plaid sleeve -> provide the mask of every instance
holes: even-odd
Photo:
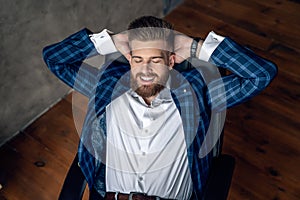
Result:
[[[93,44],[89,38],[89,29],[82,29],[82,30],[68,37],[62,41],[58,43],[48,46],[43,49],[43,54],[44,60],[48,67],[58,78],[77,91],[81,93],[86,96],[90,96],[93,87],[95,86],[98,69],[91,66],[83,62],[83,60],[96,54],[96,50]]]
[[[225,38],[213,53],[210,58],[209,62],[219,67],[229,70],[231,74],[211,82],[208,86],[208,95],[209,103],[212,109],[218,111],[234,106],[247,100],[256,95],[269,85],[277,73],[277,66],[273,63],[260,57],[250,50],[241,46],[229,38]]]

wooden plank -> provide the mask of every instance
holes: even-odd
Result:
[[[176,30],[185,34],[194,36],[198,36],[203,38],[207,35],[209,31],[217,29],[223,26],[224,24],[221,20],[208,16],[204,17],[201,22],[196,20],[186,20],[189,19],[200,19],[202,14],[194,10],[187,7],[180,7],[180,9],[176,10],[164,18],[175,25],[175,30]]]
[[[267,110],[264,105],[265,104],[260,104],[259,101],[250,101],[242,105],[232,109],[229,109],[226,121],[227,124],[226,129],[237,132],[249,133],[248,138],[257,138],[258,142],[265,138],[269,138],[279,146],[281,144],[288,147],[285,149],[290,149],[290,152],[296,152],[300,153],[299,145],[300,139],[299,132],[300,124],[296,121],[289,120],[289,116],[285,115],[280,115],[278,110],[276,108],[270,107]],[[282,137],[284,137],[285,141],[282,141]]]
[[[276,12],[275,16],[279,18],[287,19],[288,20],[292,20],[292,22],[297,22],[297,19],[299,19],[299,6],[300,8],[299,2],[295,2],[287,0],[263,0],[265,1],[257,0],[246,1],[240,2],[242,1],[235,0],[236,2],[238,1],[238,3],[252,7],[254,9],[266,12]]]
[[[238,0],[230,0],[231,2],[242,5],[246,7],[250,8],[256,12],[262,13],[269,16],[265,19],[272,22],[274,19],[278,19],[282,20],[287,23],[285,24],[293,23],[297,23],[297,19],[300,15],[298,10],[300,6],[299,3],[297,3],[290,1],[283,0],[275,1],[274,0],[268,1],[261,1],[257,0],[245,1],[241,2]]]
[[[9,160],[13,159],[10,154],[13,154],[15,158],[13,164],[5,165],[3,171],[5,171],[9,178],[3,190],[4,196],[9,199],[57,199],[65,177],[77,150],[78,138],[71,116],[70,107],[71,104],[66,101],[61,101],[43,116],[26,129],[24,133],[20,134],[8,144],[9,145],[10,155],[6,152],[1,158],[4,160]],[[37,167],[33,164],[37,162],[45,163],[45,166],[41,167]],[[84,198],[87,199],[87,191]],[[28,192],[28,190],[33,192]]]
[[[284,199],[296,199],[300,197],[300,188],[298,183],[300,179],[300,174],[297,169],[300,164],[300,152],[299,147],[300,139],[298,134],[299,130],[299,124],[294,124],[291,129],[290,123],[283,120],[282,116],[278,115],[271,110],[261,109],[256,103],[252,102],[251,105],[245,106],[245,105],[229,110],[226,122],[224,147],[223,152],[231,154],[244,162],[248,162],[255,167],[257,172],[251,172],[251,169],[247,169],[248,166],[243,166],[249,175],[249,172],[253,177],[245,176],[243,173],[234,175],[234,179],[245,188],[252,195],[256,193],[266,195],[260,189],[255,187],[254,183],[259,183],[260,186],[265,188],[265,191],[271,191],[270,193],[282,192],[282,190],[278,191],[277,188],[284,188],[284,194],[280,193],[280,195]],[[271,199],[276,197],[264,196],[252,199]],[[265,177],[255,177],[259,173],[264,174]],[[271,184],[273,188],[269,188],[263,184]],[[240,181],[243,175],[245,178],[245,182]],[[236,188],[234,193],[238,193],[239,189]],[[239,165],[237,165],[238,170],[241,170]],[[253,185],[249,185],[253,181]]]
[[[1,156],[2,164],[2,170],[6,173],[7,180],[5,183],[1,192],[5,198],[10,199],[22,199],[26,200],[37,199],[42,199],[46,200],[57,199],[58,193],[60,189],[60,181],[56,180],[56,178],[50,175],[48,171],[48,167],[44,168],[35,166],[30,153],[24,154],[15,149],[6,145],[6,146],[1,149]],[[6,160],[14,161],[7,165]],[[28,141],[24,141],[26,146]],[[20,142],[21,141],[25,138],[21,138]],[[64,177],[60,177],[61,180]],[[48,164],[52,162],[46,163]],[[16,139],[19,140],[19,138]],[[31,153],[34,154],[34,152]]]
[[[276,130],[272,132],[272,129],[262,126],[264,131],[251,129],[250,128],[246,130],[245,128],[238,131],[236,127],[233,129],[229,128],[225,133],[230,133],[230,141],[229,143],[234,141],[243,144],[243,150],[247,148],[247,152],[242,151],[242,147],[230,147],[236,149],[239,155],[243,157],[244,159],[249,161],[259,169],[264,171],[266,167],[270,165],[278,171],[284,179],[285,185],[290,185],[287,183],[297,183],[300,177],[300,174],[297,169],[300,163],[299,152],[298,148],[294,144],[298,142],[297,139],[290,137],[291,138],[284,143],[280,142],[280,139],[275,140],[270,137],[273,132],[275,136],[276,134],[281,139],[284,135],[276,133]],[[258,132],[260,136],[260,141],[257,136]],[[278,163],[279,159],[285,162]],[[299,185],[295,185],[294,187],[298,187],[299,192]],[[250,124],[247,125],[243,122],[247,128]],[[252,122],[251,125],[257,125]],[[290,166],[293,162],[294,166]],[[296,141],[290,140],[295,139]],[[268,156],[272,155],[272,157]],[[268,162],[264,161],[268,160]]]
[[[39,170],[41,170],[48,174],[50,178],[54,179],[61,183],[62,183],[64,175],[65,175],[71,163],[66,161],[66,159],[63,163],[58,157],[62,156],[60,155],[56,155],[49,149],[29,135],[25,133],[21,133],[13,140],[9,143],[9,146],[17,152],[21,157],[25,159],[29,162],[33,164],[37,163],[38,162],[44,163],[44,166],[39,168]],[[75,153],[74,151],[74,157],[75,155],[76,151]],[[31,150],[34,149],[34,151]]]
[[[64,99],[71,104],[72,104],[72,107],[77,107],[77,108],[82,110],[82,112],[86,112],[87,111],[88,99],[87,97],[83,95],[76,91],[72,91],[71,93],[67,95]]]
[[[73,91],[73,92],[66,96],[65,99],[68,102],[72,105],[72,115],[74,123],[75,126],[78,134],[81,135],[81,133],[85,118],[87,110],[88,102],[88,98],[81,94],[75,91]]]
[[[240,44],[245,45],[254,46],[262,50],[268,50],[272,45],[272,40],[253,33],[247,30],[243,29],[238,26],[232,25],[212,16],[207,15],[192,8],[187,6],[181,6],[179,10],[167,16],[166,19],[175,24],[175,29],[188,35],[192,35],[198,33],[195,35],[200,37],[205,38],[209,31],[214,31],[217,33],[225,36],[229,36],[239,42]],[[186,20],[187,17],[192,18],[201,19],[201,21]],[[176,26],[177,23],[180,26]]]
[[[249,139],[241,140],[242,137],[236,136],[236,134],[227,134],[224,143],[224,152],[225,152],[235,156],[237,160],[236,168],[234,173],[232,190],[235,196],[239,196],[235,199],[273,199],[277,196],[280,196],[280,199],[298,199],[300,196],[299,186],[296,181],[291,178],[291,169],[287,171],[278,166],[278,162],[286,162],[286,159],[283,160],[275,154],[268,151],[273,148],[270,144],[270,148],[264,147],[265,148],[259,147]],[[269,162],[270,158],[270,154],[277,162]],[[241,151],[240,147],[237,148],[237,143],[243,146],[244,151]],[[287,165],[292,164],[287,161]],[[266,146],[269,144],[260,144]]]
[[[279,82],[280,80],[276,81],[270,86],[273,86],[267,89],[259,95],[254,98],[257,105],[260,105],[263,110],[268,110],[265,108],[267,104],[267,106],[277,112],[274,114],[276,114],[280,116],[284,116],[287,121],[291,122],[300,123],[299,113],[300,111],[300,106],[298,103],[300,98],[299,96],[300,92],[299,90],[299,86],[295,84],[293,85],[289,83],[285,84],[283,82]],[[291,89],[296,89],[293,91],[287,90],[285,86],[290,84]],[[284,77],[278,75],[278,79],[289,81]],[[285,115],[282,115],[281,112],[285,112]],[[275,95],[277,94],[282,94],[280,95]],[[294,91],[297,90],[298,88],[298,91]]]
[[[249,200],[256,199],[280,199],[295,200],[299,199],[299,194],[293,192],[288,186],[282,185],[276,181],[276,177],[275,177],[269,173],[275,174],[274,169],[268,168],[266,169],[267,173],[259,170],[252,164],[244,160],[240,157],[237,157],[236,168],[234,173],[234,177],[232,181],[231,189],[231,193],[229,195],[228,199],[251,199]],[[235,152],[229,152],[233,154]]]
[[[299,67],[300,63],[299,59],[297,59],[300,54],[294,54],[287,52],[284,53],[282,50],[277,49],[273,49],[268,52],[263,52],[256,49],[255,48],[255,52],[262,56],[274,62],[278,67],[278,76],[286,77],[292,81],[292,84],[297,83],[299,86],[300,78],[300,71]],[[292,55],[296,55],[293,58]],[[282,82],[279,83],[282,84]]]
[[[268,13],[266,14],[264,10],[256,10],[250,6],[241,5],[240,1],[236,2],[231,1],[221,1],[213,0],[215,1],[197,0],[192,0],[188,1],[184,4],[193,8],[197,7],[201,12],[214,17],[221,19],[225,22],[238,26],[254,33],[265,37],[273,39],[295,49],[297,51],[299,51],[300,43],[300,37],[299,33],[300,29],[300,24],[287,21],[283,21],[283,19],[278,19],[276,15],[271,15]]]
[[[27,128],[23,131],[44,145],[53,152],[57,155],[62,155],[61,159],[69,162],[73,160],[74,156],[74,152],[76,152],[79,139],[78,132],[75,127],[72,115],[72,107],[70,103],[63,99],[50,110],[47,113],[47,115],[44,115],[37,120]]]

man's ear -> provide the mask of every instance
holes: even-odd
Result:
[[[130,64],[131,60],[131,54],[129,53],[125,54],[122,55],[127,59]]]
[[[169,57],[169,68],[170,70],[173,69],[175,62],[175,55],[173,52]]]
[[[130,66],[131,64],[132,58],[131,53],[127,53],[129,54],[124,55],[129,62]]]

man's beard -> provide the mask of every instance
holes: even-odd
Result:
[[[159,83],[153,83],[149,85],[139,85],[137,80],[141,75],[145,75],[142,73],[138,73],[134,78],[132,74],[131,75],[131,88],[140,96],[144,98],[146,98],[151,97],[156,95],[165,88],[165,85],[167,81],[167,77],[169,76],[165,76],[160,79],[159,78]],[[154,73],[150,73],[149,76],[155,76],[157,80],[158,76],[158,75]]]

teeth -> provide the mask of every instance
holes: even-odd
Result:
[[[153,77],[141,76],[140,78],[144,81],[151,81],[155,78]]]

